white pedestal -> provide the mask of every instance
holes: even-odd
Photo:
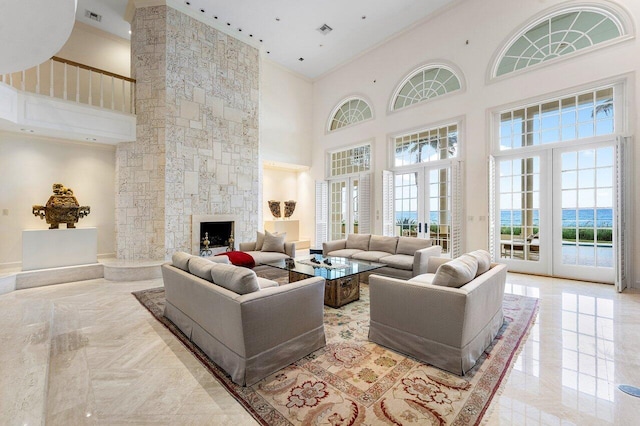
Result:
[[[22,261],[22,271],[50,268],[97,263],[97,228],[91,228],[61,229],[33,230],[24,230],[22,241],[23,252]]]
[[[276,220],[274,221],[264,221],[264,229],[272,233],[276,232],[281,233],[286,232],[285,242],[297,241],[299,238],[299,220]]]

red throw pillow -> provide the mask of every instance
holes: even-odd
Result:
[[[252,268],[255,267],[255,261],[253,257],[247,253],[240,251],[231,251],[227,252],[221,253],[216,256],[228,256],[229,260],[233,265],[240,266],[248,268]]]

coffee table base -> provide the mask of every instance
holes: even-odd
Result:
[[[354,301],[359,300],[360,296],[360,274],[352,275],[352,276],[328,280],[326,280],[325,287],[324,304],[330,307],[338,308]],[[310,276],[292,271],[289,271],[289,282],[293,282],[302,280],[307,278]]]

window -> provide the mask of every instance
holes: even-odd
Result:
[[[394,166],[398,167],[415,164],[430,162],[438,160],[451,159],[457,157],[458,135],[458,128],[457,123],[445,126],[426,130],[419,132],[401,136],[395,138],[394,143],[395,154],[394,157]]]
[[[333,131],[346,126],[364,121],[372,118],[372,110],[367,102],[360,98],[352,98],[343,102],[331,115],[331,121],[329,127],[329,131]]]
[[[551,143],[575,140],[613,134],[615,130],[614,87],[610,87],[578,94],[500,113],[500,150],[508,150]]]
[[[329,177],[335,177],[357,173],[366,172],[370,171],[370,144],[360,146],[336,152],[330,153],[330,164]]]
[[[403,80],[394,94],[391,110],[396,110],[461,89],[461,82],[453,70],[448,67],[440,65],[429,65],[419,69]]]
[[[584,7],[579,9],[561,10],[536,21],[527,27],[510,42],[499,57],[492,76],[496,77],[533,66],[537,64],[575,53],[580,50],[587,49],[602,43],[618,38],[625,35],[625,30],[620,20],[610,12],[596,7]]]

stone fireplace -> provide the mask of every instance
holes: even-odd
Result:
[[[235,218],[230,215],[192,215],[192,244],[191,253],[195,255],[200,255],[201,251],[204,247],[202,243],[206,231],[210,242],[209,248],[212,252],[205,255],[215,255],[226,251],[231,245],[235,247],[234,237],[235,227]],[[229,238],[233,239],[230,244]]]

